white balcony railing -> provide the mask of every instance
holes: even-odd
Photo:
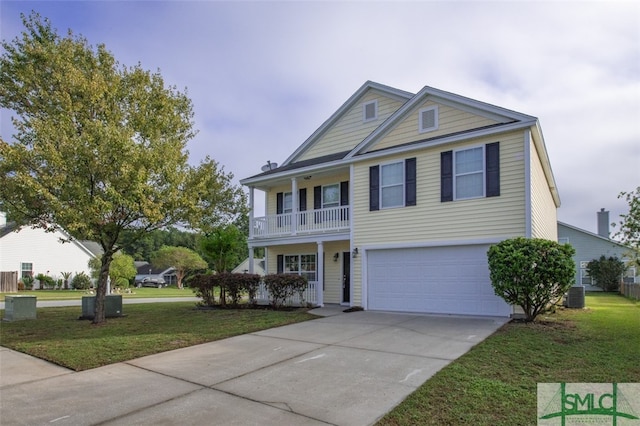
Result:
[[[313,306],[317,305],[317,281],[309,281],[307,288],[303,293],[303,300],[301,300],[298,294],[294,295],[285,301],[285,306],[305,306],[309,304]],[[271,299],[270,295],[263,282],[261,282],[258,289],[256,296],[258,304],[269,304]]]
[[[254,238],[263,238],[292,235],[310,233],[335,232],[349,229],[351,225],[349,215],[349,206],[336,207],[314,210],[253,218],[253,231],[251,236]]]

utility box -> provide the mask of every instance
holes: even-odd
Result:
[[[566,301],[566,307],[571,308],[576,308],[581,309],[585,307],[585,286],[574,286],[569,289],[567,294]]]
[[[118,317],[123,316],[122,311],[122,295],[106,295],[105,304],[105,317]],[[95,306],[96,296],[82,296],[82,314],[81,319],[93,319],[95,315]]]
[[[36,296],[17,295],[15,296],[5,296],[5,307],[4,320],[9,321],[13,321],[29,319],[36,319]]]

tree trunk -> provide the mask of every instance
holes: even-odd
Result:
[[[103,254],[102,258],[101,267],[96,292],[95,308],[93,324],[103,324],[106,322],[105,313],[105,303],[110,264],[113,257],[113,253],[109,251]]]

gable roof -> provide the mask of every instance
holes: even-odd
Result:
[[[559,226],[563,226],[572,230],[579,232],[588,236],[594,238],[607,242],[625,249],[629,249],[629,247],[617,241],[604,237],[600,235],[568,224],[563,222],[558,221],[557,223]]]
[[[539,155],[545,177],[556,207],[560,206],[560,199],[539,122],[536,117],[525,114],[427,86],[415,95],[411,93],[370,81],[367,81],[284,162],[280,167],[240,180],[243,185],[258,183],[264,178],[270,175],[283,175],[294,174],[293,170],[307,168],[311,171],[323,166],[333,166],[346,165],[356,161],[387,154],[420,149],[426,146],[449,143],[468,138],[500,133],[508,131],[531,128],[531,139]],[[373,89],[380,91],[384,94],[406,102],[385,120],[352,150],[295,162],[311,147],[349,110],[361,100],[368,91]],[[372,149],[378,141],[392,130],[427,99],[497,121],[497,123],[472,129],[425,139],[416,140],[378,150]]]
[[[388,96],[405,102],[412,98],[414,94],[371,81],[367,81],[333,114],[301,145],[285,160],[282,166],[286,166],[292,163],[298,158],[311,146],[350,109],[359,102],[366,93],[370,90],[376,90]]]

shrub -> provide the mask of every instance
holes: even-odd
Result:
[[[210,274],[196,274],[190,278],[187,284],[194,292],[196,296],[202,299],[204,304],[208,306],[215,306],[214,281],[213,279],[214,275]]]
[[[26,287],[23,281],[21,279],[19,282],[18,280],[17,287],[18,291],[23,291],[27,288]]]
[[[276,309],[283,307],[287,300],[295,294],[299,295],[301,304],[304,304],[304,300],[303,296],[304,292],[307,287],[307,281],[306,277],[300,275],[286,274],[269,274],[264,277],[265,286],[269,292],[271,297],[270,303],[273,308]]]
[[[529,322],[534,320],[536,316],[545,310],[549,304],[562,297],[573,283],[575,278],[575,265],[572,259],[575,250],[568,244],[560,244],[553,241],[542,239],[530,239],[519,237],[513,239],[509,239],[490,247],[488,254],[490,276],[495,294],[501,297],[509,304],[520,306],[525,314],[525,321]]]
[[[228,301],[232,307],[238,307],[244,294],[248,294],[250,304],[255,304],[256,295],[260,280],[260,276],[256,274],[247,274],[222,273],[218,274],[203,274],[194,276],[189,282],[189,286],[193,289],[197,297],[201,297],[205,305],[212,306],[216,305],[214,291],[216,287],[220,289],[220,298],[219,302],[220,306],[226,306]]]
[[[51,277],[45,274],[39,273],[41,274],[37,274],[35,278],[38,280],[39,284],[39,289],[42,290],[49,287],[50,286],[54,286],[55,288],[55,280]]]
[[[587,271],[594,281],[596,286],[600,287],[605,291],[618,291],[622,276],[626,270],[625,264],[615,256],[607,258],[603,255],[597,260],[595,259],[590,261],[587,265]]]
[[[79,272],[81,273],[76,274],[73,279],[72,278],[71,284],[74,289],[81,290],[85,290],[91,288],[92,284],[90,277],[83,272]]]
[[[22,283],[23,281],[26,290],[31,290],[33,287],[34,279],[32,276],[28,275],[22,278]]]

